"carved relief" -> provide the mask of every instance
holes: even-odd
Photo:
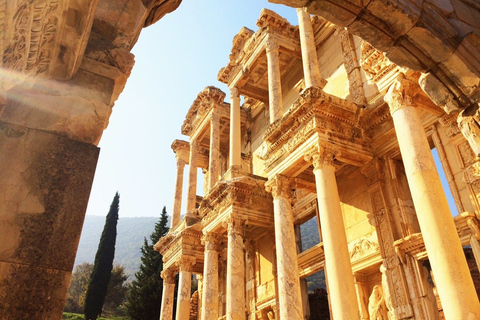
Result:
[[[360,73],[360,66],[356,55],[355,48],[353,44],[353,40],[350,34],[344,29],[340,34],[342,49],[344,64],[345,68],[347,72],[349,84],[349,89],[353,102],[362,105],[366,105],[367,103],[363,89],[363,85]]]
[[[379,247],[378,243],[371,241],[364,237],[359,239],[358,239],[354,242],[351,250],[350,251],[350,257],[353,261],[353,259],[357,259],[366,255],[375,253],[375,252],[379,251]]]
[[[391,85],[384,99],[388,104],[390,109],[391,114],[401,108],[409,106],[414,106],[413,98],[419,89],[418,85],[414,83],[410,80],[406,79],[404,75],[402,74],[397,77],[395,82]]]
[[[265,186],[267,192],[271,192],[274,199],[276,199],[279,197],[290,199],[291,197],[291,183],[290,179],[282,175],[278,174],[273,177],[274,178],[269,179]]]

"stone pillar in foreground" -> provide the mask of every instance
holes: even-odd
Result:
[[[210,118],[210,140],[209,163],[209,174],[208,189],[211,190],[215,185],[219,177],[220,163],[220,117],[218,113],[213,109]]]
[[[294,228],[293,213],[291,209],[291,188],[289,179],[281,175],[277,175],[266,182],[266,187],[267,191],[272,193],[274,205],[275,243],[276,247],[278,290],[279,314],[281,320],[299,320],[303,319],[302,299],[300,285],[297,256],[295,233]]]
[[[7,123],[0,120],[0,298],[0,320],[25,319],[48,320],[61,318],[77,249],[98,157],[99,149],[93,145],[77,141],[48,132]],[[23,106],[17,106],[18,110],[22,110]]]
[[[322,231],[325,259],[325,268],[327,271],[330,305],[333,319],[338,320],[359,320],[359,312],[353,274],[347,242],[345,229],[335,174],[335,168],[333,164],[335,151],[326,146],[319,146],[306,157],[313,162],[318,202],[320,221]]]
[[[238,89],[234,87],[230,89],[230,97],[231,101],[230,108],[230,137],[229,166],[231,167],[241,167],[241,124],[240,103],[240,99]]]
[[[226,291],[227,295],[226,310],[226,320],[245,320],[245,268],[244,261],[243,238],[245,221],[232,217],[228,223],[227,229],[228,231],[227,266]]]
[[[281,77],[279,55],[279,46],[274,39],[268,39],[266,43],[266,50],[268,69],[268,80],[269,102],[269,115],[270,123],[272,123],[279,119],[281,119],[283,115],[283,101],[281,83]]]
[[[195,262],[193,258],[182,257],[180,261],[178,262],[179,266],[179,277],[177,297],[176,320],[189,320],[190,312],[191,288],[192,267]]]
[[[163,280],[163,288],[161,306],[160,320],[172,320],[173,314],[174,290],[175,284],[175,280],[174,273],[169,270],[164,270],[166,271],[162,271],[161,276]]]
[[[177,164],[177,171],[175,188],[174,195],[174,199],[172,216],[171,229],[173,229],[180,223],[181,211],[182,198],[183,184],[184,169],[185,165],[185,161],[176,156]]]
[[[199,143],[194,140],[190,142],[189,168],[188,185],[187,199],[186,210],[186,217],[190,217],[194,215],[194,212],[196,208],[196,201],[197,179],[197,167],[198,151]]]
[[[322,87],[322,80],[320,74],[319,64],[316,51],[315,40],[310,15],[304,8],[297,8],[297,14],[298,18],[300,39],[301,45],[302,59],[305,83],[305,87],[308,88],[313,86],[316,87]]]
[[[424,129],[413,103],[413,95],[416,89],[416,85],[401,75],[389,89],[384,99],[389,105],[394,124],[407,178],[424,241],[445,315],[446,319],[480,319],[480,305],[463,251],[434,162]]]
[[[218,319],[218,300],[219,296],[218,281],[218,274],[219,270],[218,259],[219,254],[218,249],[218,235],[211,233],[205,234],[203,239],[205,247],[204,260],[203,285],[202,304],[201,319]]]

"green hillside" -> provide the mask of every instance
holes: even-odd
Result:
[[[125,267],[128,274],[132,276],[138,270],[140,263],[140,258],[141,254],[140,249],[143,244],[144,236],[148,239],[154,228],[155,224],[159,219],[159,217],[137,217],[135,218],[120,218],[117,227],[117,237],[114,264],[119,264]],[[75,266],[85,262],[93,263],[101,234],[105,221],[105,217],[99,216],[90,216],[86,215],[84,225],[75,262]]]

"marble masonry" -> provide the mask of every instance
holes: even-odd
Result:
[[[323,270],[326,276],[330,315],[334,320],[377,319],[417,319],[480,320],[480,307],[472,276],[480,263],[480,53],[480,5],[476,0],[268,0],[298,9],[298,27],[269,10],[262,11],[255,31],[244,28],[234,37],[229,62],[218,74],[218,80],[228,86],[227,94],[211,85],[200,92],[190,108],[181,129],[188,141],[176,140],[172,145],[178,163],[171,232],[155,246],[165,259],[162,275],[164,282],[161,319],[172,319],[176,274],[179,278],[176,317],[180,319],[313,319],[305,279]],[[131,50],[142,30],[176,9],[182,0],[0,0],[0,320],[34,319],[39,320],[60,320],[99,152],[97,145],[135,62]],[[304,251],[301,241],[302,224],[317,218],[320,241]],[[431,152],[437,151],[458,215],[452,217]],[[203,196],[198,196],[197,176],[203,172]],[[198,292],[191,297],[192,276],[198,280]],[[184,192],[187,200],[183,208],[181,199]],[[183,187],[183,176],[188,177],[188,184]]]
[[[134,56],[130,52],[142,29],[177,8],[181,0],[0,0],[0,238],[0,320],[57,320],[61,319],[99,152],[97,145],[106,126],[114,104],[124,87],[134,63]]]
[[[173,275],[179,274],[176,320],[199,319],[206,320],[317,319],[311,311],[306,278],[323,270],[326,279],[330,317],[336,320],[417,319],[480,320],[480,305],[471,271],[476,273],[480,264],[480,179],[478,106],[479,90],[479,5],[472,1],[326,1],[272,0],[298,8],[298,27],[275,13],[264,9],[256,23],[258,30],[242,28],[234,38],[228,64],[218,72],[218,80],[229,87],[228,95],[212,85],[201,91],[189,109],[181,129],[189,141],[175,140],[171,145],[178,163],[171,231],[154,246],[163,256],[164,297],[162,301],[161,320],[171,320],[173,316]],[[320,241],[306,250],[301,245],[302,224],[316,218]],[[438,171],[444,172],[457,212],[451,213]],[[191,299],[192,276],[198,280],[198,293]],[[437,152],[442,167],[437,170],[432,152]],[[198,175],[203,172],[203,185],[197,187]],[[182,209],[182,196],[185,192],[186,204]],[[183,186],[184,174],[188,174],[187,185]]]

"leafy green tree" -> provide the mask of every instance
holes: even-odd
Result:
[[[162,256],[152,248],[160,238],[166,235],[170,229],[167,227],[168,217],[164,206],[159,222],[155,226],[155,230],[150,236],[150,243],[144,237],[144,243],[141,249],[141,261],[140,270],[135,273],[135,278],[130,285],[126,303],[126,313],[133,320],[159,320],[163,285],[163,281],[160,274],[163,268]]]
[[[72,274],[70,284],[68,291],[66,304],[64,310],[66,312],[83,313],[83,308],[85,299],[85,295],[88,284],[93,267],[93,264],[87,262],[76,266]]]
[[[105,225],[100,240],[99,246],[96,255],[93,269],[88,286],[85,298],[84,312],[86,320],[96,320],[99,315],[101,314],[111,275],[113,267],[113,263],[115,251],[115,245],[117,232],[116,229],[118,220],[119,204],[119,195],[117,191],[115,195],[106,218]]]
[[[68,290],[67,301],[64,310],[66,312],[83,313],[84,311],[85,296],[88,284],[93,268],[93,264],[86,262],[77,266],[72,274],[70,285]],[[104,309],[110,313],[115,314],[120,314],[121,312],[119,308],[125,300],[128,287],[125,280],[129,279],[124,267],[116,264],[113,268],[104,304]]]

